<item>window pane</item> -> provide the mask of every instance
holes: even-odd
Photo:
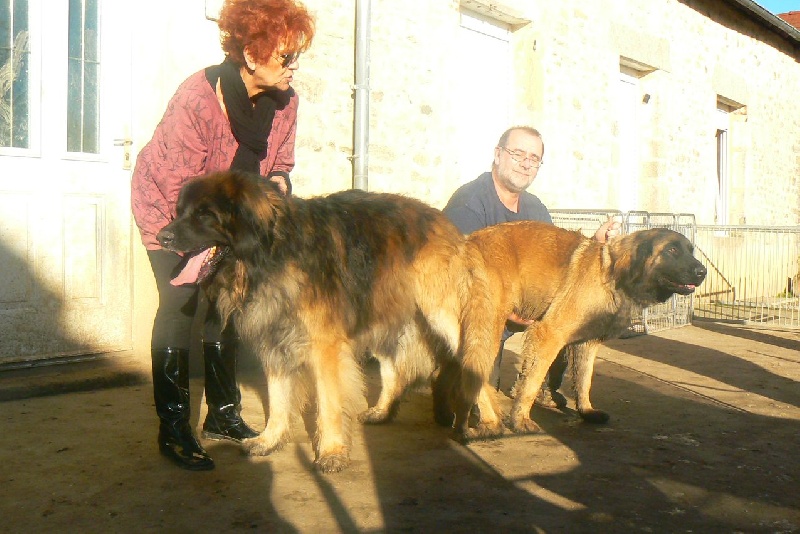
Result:
[[[84,85],[83,148],[82,152],[93,153],[99,153],[98,126],[99,121],[98,98],[98,89],[97,85],[99,65],[96,63],[87,62],[85,65],[84,76]]]
[[[87,62],[99,62],[98,45],[98,9],[96,0],[85,0],[84,44],[84,57]]]
[[[0,0],[0,65],[5,64],[6,57],[2,54],[6,53],[10,53],[8,44],[12,42],[13,36],[11,25],[11,7],[10,0]]]
[[[68,54],[70,58],[79,58],[82,54],[81,46],[82,44],[82,38],[81,36],[83,24],[83,6],[81,0],[69,0],[68,45]]]
[[[67,112],[67,150],[70,152],[81,152],[82,124],[82,107],[81,103],[82,85],[82,60],[70,57],[68,60],[68,80],[67,97],[68,101]]]
[[[84,119],[83,152],[99,153],[99,76],[100,72],[99,53],[98,0],[85,0],[84,45]]]
[[[11,142],[12,146],[20,148],[29,148],[30,144],[29,127],[29,115],[30,111],[29,90],[29,53],[20,54],[20,68],[19,73],[14,80],[11,92],[13,96],[12,101],[12,138]],[[25,36],[25,50],[27,50],[27,32],[18,34]]]
[[[99,52],[98,0],[69,0],[68,63],[67,148],[69,152],[99,153],[99,75],[100,71]]]
[[[26,148],[30,147],[29,122],[29,53],[28,0],[0,0],[0,146]]]

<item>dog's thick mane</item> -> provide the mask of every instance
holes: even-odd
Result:
[[[250,287],[260,287],[286,271],[288,264],[308,278],[307,288],[316,296],[334,301],[346,299],[338,304],[357,314],[357,325],[365,322],[372,309],[373,283],[398,261],[411,262],[433,232],[438,213],[433,208],[421,209],[418,201],[397,195],[368,193],[352,190],[307,199],[285,196],[266,180],[236,173],[229,176],[234,186],[228,190],[235,215],[232,240],[235,271],[236,308],[246,304]]]

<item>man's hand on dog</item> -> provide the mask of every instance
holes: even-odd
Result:
[[[507,319],[506,325],[506,329],[511,332],[520,332],[524,331],[527,327],[535,321],[531,320],[527,320],[512,312]]]
[[[594,235],[594,239],[601,243],[604,243],[621,234],[621,223],[609,217],[609,220],[600,226]]]

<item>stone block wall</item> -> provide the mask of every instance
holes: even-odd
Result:
[[[714,223],[717,182],[715,136],[718,99],[735,104],[729,132],[729,223],[797,224],[800,220],[800,106],[793,105],[800,82],[800,62],[787,43],[719,0],[582,1],[506,0],[504,4],[480,0],[371,0],[368,188],[407,194],[442,207],[458,184],[456,119],[466,113],[453,98],[454,92],[475,90],[475,105],[487,105],[498,91],[491,80],[475,88],[455,87],[460,5],[489,11],[501,9],[526,22],[511,27],[514,80],[511,124],[531,124],[542,130],[547,148],[545,162],[532,189],[551,208],[616,208],[621,188],[631,187],[638,192],[637,210],[695,213],[700,223]],[[307,0],[317,20],[317,35],[311,50],[301,58],[294,85],[301,96],[296,168],[293,177],[297,194],[308,196],[352,187],[353,101],[356,0]],[[134,77],[143,86],[134,91],[134,149],[145,143],[177,84],[194,70],[220,60],[215,23],[205,19],[202,1],[175,0],[159,19],[149,19],[143,7],[140,24],[149,26],[148,37],[134,48]],[[618,166],[624,149],[619,145],[616,100],[621,58],[650,72],[639,79],[639,89],[650,98],[638,108],[640,165],[637,176],[623,176]]]
[[[800,218],[798,203],[800,108],[791,104],[800,81],[800,64],[781,40],[721,2],[658,0],[643,3],[624,0],[593,2],[575,0],[527,2],[508,0],[506,6],[530,22],[512,29],[515,79],[512,123],[533,124],[543,132],[547,148],[546,163],[532,189],[552,208],[612,208],[625,179],[636,182],[641,210],[695,213],[701,223],[713,223],[717,182],[715,131],[718,97],[742,106],[735,113],[729,133],[729,222],[746,221],[751,224],[797,224]],[[457,156],[452,123],[461,111],[452,100],[459,1],[409,0],[405,2],[373,0],[371,23],[369,188],[417,196],[441,208],[458,183],[453,169]],[[311,52],[303,58],[296,85],[304,99],[299,130],[298,165],[295,175],[298,194],[316,194],[351,186],[351,168],[355,0],[310,0],[307,4],[317,15],[319,32]],[[639,79],[642,92],[651,95],[641,109],[640,176],[618,178],[615,103],[621,56],[655,70]],[[484,87],[475,87],[476,95],[491,94],[491,81]]]
[[[620,188],[635,187],[639,194],[638,210],[694,213],[701,224],[713,223],[716,185],[715,118],[718,97],[740,104],[730,127],[730,186],[728,202],[730,223],[793,225],[800,224],[800,106],[796,106],[800,69],[797,55],[781,40],[718,0],[558,0],[505,0],[503,8],[528,22],[512,26],[511,47],[515,77],[510,124],[532,124],[542,131],[546,144],[545,163],[531,189],[551,208],[615,208]],[[454,87],[460,2],[456,0],[372,0],[369,189],[407,194],[442,208],[458,183],[455,120],[465,112],[453,100]],[[301,97],[294,185],[298,195],[309,196],[352,187],[354,48],[355,0],[306,0],[317,19],[317,36],[311,50],[301,58],[294,85]],[[192,72],[221,60],[216,25],[205,18],[207,0],[140,1],[131,22],[138,30],[132,58],[133,78],[132,126],[134,155],[149,138],[176,86]],[[641,92],[651,96],[640,108],[640,167],[638,176],[619,177],[620,148],[615,103],[621,56],[656,69],[639,79]],[[149,264],[137,236],[134,240],[135,315],[134,334],[136,353],[147,354],[156,296]],[[487,101],[496,91],[492,80],[474,89],[478,103]],[[461,0],[490,13],[500,4],[486,0]]]

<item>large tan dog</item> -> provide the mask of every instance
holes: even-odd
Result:
[[[632,310],[665,301],[673,294],[689,295],[703,281],[707,270],[694,258],[692,242],[679,233],[661,228],[636,232],[602,244],[579,233],[543,223],[526,221],[492,226],[471,234],[468,240],[473,252],[482,256],[485,271],[476,270],[473,275],[486,277],[492,310],[480,309],[486,299],[478,298],[470,309],[476,323],[482,315],[488,326],[496,355],[505,320],[513,312],[535,322],[526,329],[522,353],[522,373],[515,386],[516,393],[510,418],[511,428],[517,432],[536,432],[539,428],[530,418],[530,411],[549,367],[563,347],[569,345],[575,381],[577,410],[584,420],[600,423],[608,421],[608,414],[592,407],[590,394],[595,356],[601,342],[618,336],[630,323]],[[446,403],[452,388],[461,388],[462,398],[456,405],[456,434],[469,438],[496,435],[502,427],[500,416],[489,395],[480,395],[480,421],[476,428],[468,428],[469,409],[490,376],[492,360],[473,351],[458,365],[445,363],[434,387],[438,418],[445,423],[448,418]]]
[[[380,403],[361,416],[363,421],[380,422],[391,416],[392,402],[416,376],[427,376],[433,369],[432,344],[447,348],[440,353],[450,360],[471,347],[485,355],[491,351],[488,335],[479,337],[477,344],[462,342],[470,293],[485,294],[473,290],[464,238],[440,211],[410,198],[353,190],[310,199],[287,198],[266,180],[230,171],[191,180],[181,191],[177,206],[177,218],[157,235],[162,247],[182,253],[213,249],[204,265],[219,263],[207,289],[225,320],[232,319],[243,342],[262,359],[268,381],[269,416],[263,433],[243,445],[253,455],[267,455],[288,439],[290,415],[305,407],[307,389],[317,403],[317,431],[314,441],[317,467],[324,472],[340,471],[349,463],[350,427],[356,403],[363,400],[364,388],[359,359],[369,349],[387,363],[387,387]],[[198,276],[208,275],[213,269],[204,266]]]

